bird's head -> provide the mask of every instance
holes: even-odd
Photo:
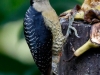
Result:
[[[49,2],[49,0],[30,0],[30,5],[34,7],[36,10],[40,12],[48,9],[52,7],[51,6]]]
[[[34,2],[39,2],[46,1],[50,1],[48,0],[30,0],[30,2],[31,6]]]
[[[34,2],[39,2],[48,1],[50,0],[30,0],[30,2],[31,6]]]

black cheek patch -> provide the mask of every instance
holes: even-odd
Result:
[[[30,4],[32,7],[33,2],[34,4],[33,0],[30,0]]]

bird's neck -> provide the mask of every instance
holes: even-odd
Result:
[[[43,0],[34,2],[33,6],[36,10],[40,12],[45,11],[52,9],[51,4],[50,6],[49,0],[44,0],[42,1]]]

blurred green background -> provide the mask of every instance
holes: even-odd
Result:
[[[24,15],[29,6],[30,1],[28,0],[1,0],[0,5],[0,75],[40,75],[40,73],[33,60],[31,54],[24,38],[23,31],[23,21]],[[50,2],[53,7],[56,11],[58,15],[63,12],[74,7],[77,4],[81,5],[83,1],[84,0],[50,0]]]

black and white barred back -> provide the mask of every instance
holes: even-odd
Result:
[[[47,72],[47,70],[51,67],[52,55],[52,49],[51,51],[52,45],[52,34],[50,30],[47,29],[49,28],[46,28],[41,12],[37,12],[32,6],[30,6],[25,15],[24,22],[24,32],[25,38],[29,47],[35,62],[39,69],[43,75],[47,75],[48,70]]]

